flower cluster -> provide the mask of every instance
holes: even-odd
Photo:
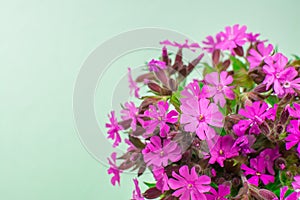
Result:
[[[110,167],[107,172],[113,175],[111,181],[112,185],[120,184],[120,174],[126,170],[136,170],[139,177],[147,170],[151,172],[156,182],[152,183],[145,182],[149,188],[142,194],[138,180],[134,179],[135,188],[132,196],[132,200],[154,199],[158,198],[162,200],[244,200],[248,199],[267,200],[295,200],[300,198],[300,107],[299,99],[300,91],[300,58],[296,56],[290,60],[265,40],[259,40],[260,34],[249,33],[246,26],[234,25],[213,36],[208,36],[201,47],[198,43],[191,43],[187,40],[183,44],[166,40],[161,43],[163,47],[160,59],[152,59],[147,63],[148,71],[133,80],[129,67],[128,80],[132,95],[136,96],[137,102],[125,102],[119,121],[113,110],[109,116],[110,123],[105,124],[108,129],[108,139],[113,140],[113,147],[117,147],[122,141],[121,132],[127,137],[124,141],[128,146],[127,153],[118,157],[114,152],[108,160]],[[183,60],[183,49],[188,49],[195,53],[199,50],[204,50],[212,57],[208,63],[201,62],[203,54],[186,64]],[[194,75],[192,82],[187,82],[187,78],[197,68],[203,72],[203,79]],[[151,94],[144,95],[140,94],[140,86],[148,87]],[[178,49],[177,54],[173,56],[167,52],[169,45]]]

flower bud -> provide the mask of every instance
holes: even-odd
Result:
[[[158,189],[155,187],[151,188],[149,188],[149,189],[144,192],[146,193],[143,193],[143,196],[148,199],[154,199],[160,197],[162,194],[162,192]]]
[[[280,157],[276,159],[275,162],[275,167],[280,170],[284,170],[285,169],[287,164],[286,160],[282,157]]]
[[[212,54],[212,59],[214,66],[218,64],[220,59],[220,49],[215,49]]]
[[[263,82],[265,78],[265,74],[262,68],[263,67],[256,67],[256,68],[249,70],[248,74],[249,76],[255,83],[259,84]]]
[[[237,55],[242,57],[244,54],[243,47],[239,46],[238,45],[235,49],[234,47],[234,51]]]

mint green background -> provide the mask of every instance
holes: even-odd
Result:
[[[28,1],[1,1],[0,12],[0,64],[1,68],[0,79],[0,113],[1,117],[0,124],[1,137],[0,152],[0,199],[11,200],[25,199],[30,200],[37,200],[70,199],[74,200],[129,199],[133,188],[130,175],[122,176],[121,187],[112,188],[109,183],[110,178],[106,173],[106,169],[89,155],[82,146],[74,127],[72,111],[72,96],[73,86],[81,65],[87,57],[99,44],[112,36],[124,31],[140,27],[159,27],[172,29],[189,35],[194,39],[200,41],[208,34],[214,34],[219,31],[225,26],[237,23],[248,25],[249,30],[262,33],[263,38],[269,38],[271,42],[280,46],[280,50],[288,54],[299,53],[300,19],[299,11],[300,1],[295,0],[285,1],[243,1],[239,0],[231,1],[201,1],[197,0],[184,1],[134,0],[86,1],[30,0]]]

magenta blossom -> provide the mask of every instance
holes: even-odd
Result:
[[[144,111],[144,116],[150,118],[150,120],[146,121],[143,122],[143,126],[146,130],[146,134],[148,134],[153,133],[155,129],[159,126],[160,128],[160,136],[162,137],[166,137],[169,132],[170,128],[167,124],[168,123],[175,124],[178,120],[178,113],[174,110],[169,111],[171,112],[167,112],[169,108],[169,106],[168,102],[163,101],[159,101],[157,104],[157,108],[153,105],[149,105],[149,110]]]
[[[274,110],[273,109],[269,109],[267,103],[258,101],[256,101],[250,106],[246,105],[244,109],[239,109],[239,114],[245,117],[246,119],[241,120],[236,124],[233,127],[234,132],[239,136],[244,135],[247,130],[249,129],[249,134],[259,134],[261,131],[259,127],[264,121],[266,118],[269,119],[273,117]]]
[[[247,41],[252,43],[259,42],[260,42],[258,39],[258,37],[261,35],[259,33],[255,33],[255,34],[251,32],[250,33],[246,33]]]
[[[298,77],[298,73],[296,69],[292,67],[289,67],[283,77],[284,77],[282,81],[281,82],[280,88],[279,90],[279,94],[296,94],[295,89],[298,90],[300,90],[300,78]]]
[[[218,43],[221,43],[221,35],[219,34],[217,34],[215,39],[211,36],[207,36],[206,39],[206,41],[201,42],[206,45],[203,49],[210,53],[211,53],[215,50],[219,48],[216,47],[220,44]]]
[[[276,159],[280,157],[282,155],[279,153],[279,149],[278,147],[273,149],[269,148],[268,148],[264,150],[260,153],[259,158],[263,158],[261,159],[268,172],[272,175],[275,175],[274,167],[274,163]]]
[[[168,41],[170,40],[166,40],[159,43],[162,45],[166,45],[175,47],[182,48],[190,49],[192,51],[197,51],[195,50],[200,48],[200,45],[197,43],[193,43],[189,44],[187,39],[186,41],[185,39],[185,43],[181,44],[174,41],[175,42]]]
[[[131,72],[131,68],[128,68],[128,79],[130,91],[130,95],[133,95],[133,93],[135,97],[138,98],[139,98],[139,91],[140,89],[135,81],[133,80]]]
[[[288,62],[288,60],[285,56],[280,53],[278,53],[273,56],[266,59],[265,60],[266,65],[263,66],[263,69],[266,74],[266,76],[263,82],[267,87],[268,90],[272,84],[274,89],[274,90],[277,95],[282,96],[286,93],[294,93],[294,89],[300,89],[300,80],[299,78],[295,79],[297,77],[298,73],[295,69],[296,68],[292,67],[285,68]]]
[[[211,147],[210,148],[210,152],[211,156],[209,162],[211,164],[215,164],[213,163],[218,162],[222,168],[223,166],[224,168],[224,162],[225,160],[239,155],[238,148],[239,147],[234,147],[235,140],[234,139],[231,135],[227,135],[225,136],[217,136],[218,138],[216,144]]]
[[[295,191],[296,190],[298,193],[300,190],[300,176],[298,175],[294,177],[294,182],[292,182],[292,185]]]
[[[300,121],[298,120],[291,120],[290,123],[289,128],[288,126],[287,130],[290,134],[285,138],[286,142],[286,149],[289,150],[296,145],[298,145],[297,150],[300,155],[300,144],[299,146],[300,138],[300,129],[299,131]]]
[[[141,191],[139,185],[139,183],[137,179],[133,179],[135,186],[135,190],[133,191],[132,198],[131,200],[144,200],[143,195],[142,197]]]
[[[267,58],[268,58],[273,50],[273,47],[270,43],[269,45],[265,47],[264,43],[259,43],[257,46],[257,50],[253,49],[250,49],[249,53],[248,60],[250,64],[250,69],[254,68],[258,66]]]
[[[206,194],[206,196],[207,200],[227,200],[226,196],[230,194],[230,185],[219,185],[218,188],[218,192],[213,188],[211,188],[210,193],[212,194]]]
[[[167,67],[166,63],[162,61],[153,59],[148,63],[149,71],[151,71],[156,72],[163,69],[166,69]]]
[[[158,168],[153,170],[153,174],[155,178],[156,182],[157,180],[156,187],[156,188],[160,190],[163,194],[164,192],[169,190],[168,181],[168,177],[166,173],[165,172],[164,168]]]
[[[193,82],[189,83],[184,89],[181,93],[182,97],[180,100],[182,104],[183,104],[187,103],[185,102],[192,98],[195,98],[197,101],[202,98],[209,98],[208,87],[204,85],[202,89],[201,89],[199,85],[199,81],[197,80],[193,80]]]
[[[251,148],[253,144],[254,144],[256,140],[255,136],[251,135],[243,135],[239,137],[238,137],[235,142],[233,146],[234,149],[236,146],[243,155],[247,155],[247,154],[255,152],[255,150]]]
[[[123,128],[122,126],[118,124],[117,118],[115,117],[115,113],[113,110],[111,113],[111,116],[108,115],[110,121],[110,125],[109,123],[106,123],[106,127],[109,128],[108,133],[108,138],[112,139],[113,141],[114,139],[113,147],[117,147],[121,141],[121,138],[119,132],[121,130],[123,130]]]
[[[200,99],[198,102],[196,99],[192,98],[191,99],[186,101],[185,104],[181,105],[182,114],[180,119],[180,123],[185,124],[184,126],[184,130],[190,132],[196,132],[197,136],[202,140],[209,139],[213,138],[215,136],[215,132],[213,128],[209,126],[222,127],[223,125],[223,116],[221,112],[219,110],[216,104],[212,103],[207,99]]]
[[[170,178],[168,183],[171,189],[175,190],[172,195],[176,197],[179,197],[179,200],[206,200],[206,197],[204,193],[209,192],[211,187],[209,185],[211,182],[211,178],[205,175],[199,176],[197,175],[195,167],[192,168],[190,173],[188,167],[189,166],[185,165],[179,169],[179,174],[178,174],[173,171],[171,175],[175,178]]]
[[[293,108],[291,108],[288,104],[287,108],[289,112],[289,113],[292,117],[300,119],[300,104],[296,103],[293,103]]]
[[[113,174],[113,177],[111,179],[111,184],[115,186],[115,185],[117,181],[120,186],[120,173],[121,173],[123,172],[119,170],[116,164],[116,154],[115,152],[111,154],[111,159],[109,158],[107,158],[109,163],[110,167],[107,172],[109,173],[107,174]]]
[[[132,120],[131,123],[131,127],[134,132],[136,129],[137,121],[140,121],[139,114],[139,110],[135,105],[133,102],[126,102],[124,106],[125,108],[121,111],[122,115],[121,117],[123,120],[127,120],[131,119]]]
[[[164,167],[168,165],[169,160],[172,162],[176,162],[181,159],[182,155],[180,146],[175,142],[168,139],[164,139],[163,142],[159,136],[151,136],[150,141],[142,152],[144,156],[144,160],[147,164],[149,166]]]
[[[273,183],[275,179],[275,177],[271,175],[265,174],[265,166],[263,160],[265,158],[256,158],[250,160],[250,164],[252,168],[249,168],[247,165],[243,164],[241,165],[241,169],[245,171],[244,173],[246,176],[251,175],[252,175],[252,177],[248,179],[248,182],[256,186],[260,185],[259,184],[259,180],[261,180],[262,181],[264,185],[266,185],[272,182]]]
[[[293,192],[289,195],[286,197],[285,197],[287,190],[288,192],[288,188],[289,187],[285,186],[281,188],[280,189],[280,198],[279,200],[296,200],[297,198],[297,192]],[[278,200],[279,199],[277,198],[272,199],[274,200]]]
[[[236,24],[232,27],[229,26],[225,27],[225,32],[221,32],[220,35],[222,39],[222,43],[221,41],[217,46],[217,48],[219,48],[223,50],[228,50],[232,51],[235,48],[239,46],[243,46],[246,42],[247,41],[247,37],[246,33],[247,27],[245,26],[241,26],[240,28],[239,24]]]
[[[222,71],[219,76],[218,72],[213,72],[205,76],[205,82],[211,85],[208,86],[208,92],[210,97],[213,97],[215,103],[219,103],[221,107],[225,107],[223,106],[226,104],[225,95],[228,99],[232,100],[235,98],[234,91],[233,93],[232,88],[235,86],[227,86],[230,85],[233,81],[233,80],[232,76],[228,75],[229,74],[225,71]]]

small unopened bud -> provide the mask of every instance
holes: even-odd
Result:
[[[276,159],[275,162],[275,167],[280,170],[284,170],[286,167],[287,162],[286,161],[283,157],[280,157]]]
[[[234,188],[238,188],[241,184],[242,182],[240,178],[234,177],[232,180],[232,185]]]
[[[255,92],[262,93],[267,92],[266,85],[264,84],[260,84],[254,88],[253,91]]]
[[[225,71],[226,70],[227,70],[230,65],[230,63],[231,63],[229,59],[225,60],[222,64],[223,68],[221,69]]]
[[[257,67],[253,69],[248,72],[249,76],[255,83],[259,84],[263,82],[265,78],[265,74],[262,68],[263,67]]]
[[[157,198],[162,195],[162,192],[158,189],[155,187],[151,188],[149,188],[149,189],[144,192],[146,193],[143,193],[143,196],[148,199],[153,199]]]
[[[243,47],[239,46],[238,45],[235,49],[234,47],[234,51],[237,55],[242,57],[244,54]]]
[[[219,49],[215,49],[212,54],[212,56],[213,64],[216,65],[219,63],[220,57],[220,50]]]

